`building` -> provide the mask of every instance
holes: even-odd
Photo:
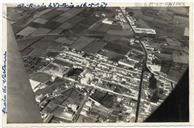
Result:
[[[109,18],[105,18],[102,22],[102,23],[112,25],[113,23],[113,21],[109,20],[107,19]]]
[[[136,20],[135,18],[128,16],[127,17],[127,18],[131,25],[134,25]]]
[[[134,61],[125,59],[121,59],[123,60],[119,60],[118,63],[119,64],[130,68],[134,68],[136,63]]]
[[[82,78],[80,82],[83,84],[89,84],[93,78],[93,74],[89,73],[87,73],[86,72],[85,77]]]
[[[161,65],[149,64],[147,64],[148,69],[149,68],[154,72],[160,72],[161,70]]]
[[[74,120],[73,119],[73,112],[68,111],[66,112],[65,110],[64,112],[56,114],[54,116],[59,118],[62,119],[70,121]]]
[[[150,29],[142,28],[133,27],[134,32],[137,34],[147,34],[156,35],[156,31],[154,29]]]
[[[38,86],[40,85],[38,84],[42,83],[31,79],[29,79],[31,86],[33,91],[35,92],[35,90],[37,87]]]

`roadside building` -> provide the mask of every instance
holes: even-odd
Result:
[[[156,31],[153,29],[141,28],[133,27],[135,33],[138,34],[147,34],[156,35]]]
[[[154,72],[160,72],[161,70],[161,65],[151,64],[147,64],[148,68],[149,68]]]
[[[118,63],[119,64],[123,66],[129,67],[130,68],[134,68],[136,63],[134,61],[125,59],[121,59],[123,60],[119,60]]]

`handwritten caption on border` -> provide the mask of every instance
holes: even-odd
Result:
[[[2,79],[2,111],[3,113],[7,113],[7,88],[6,84],[7,80],[6,77],[7,79],[6,71],[7,67],[6,63],[7,59],[7,54],[6,50],[3,54],[3,58],[2,73],[2,77],[1,75]]]
[[[55,2],[57,3],[47,3],[49,4],[43,3],[40,4],[30,3],[27,4],[23,3],[15,5],[18,7],[22,7],[35,8],[45,7],[46,8],[61,8],[59,7],[64,8],[68,7],[66,8],[81,7],[98,7],[103,8],[107,7],[108,3],[104,2],[90,3],[86,2],[78,4],[72,3],[73,2],[67,3],[61,3]]]

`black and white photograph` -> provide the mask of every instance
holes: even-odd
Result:
[[[120,6],[112,7],[45,7],[7,6],[6,10],[7,28],[7,123],[77,123],[131,123],[154,122],[189,122],[189,47],[190,23],[189,6],[167,7],[124,7]]]

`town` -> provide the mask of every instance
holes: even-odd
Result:
[[[26,71],[29,75],[29,80],[37,103],[40,109],[41,116],[44,123],[69,123],[74,122],[83,123],[102,122],[106,123],[111,122],[142,122],[154,111],[159,107],[175,87],[177,83],[188,66],[188,24],[186,24],[188,20],[188,16],[185,8],[180,8],[184,11],[179,13],[174,10],[166,7],[160,9],[154,8],[107,7],[107,8],[30,8],[23,8],[10,8],[9,12],[15,12],[15,14],[10,16],[10,19],[14,19],[12,25],[16,38],[18,44],[18,48],[23,58]],[[169,24],[170,20],[175,27],[168,30],[159,27],[156,23],[164,25]],[[177,31],[177,35],[170,35],[171,31]],[[160,21],[156,20],[161,17]]]

